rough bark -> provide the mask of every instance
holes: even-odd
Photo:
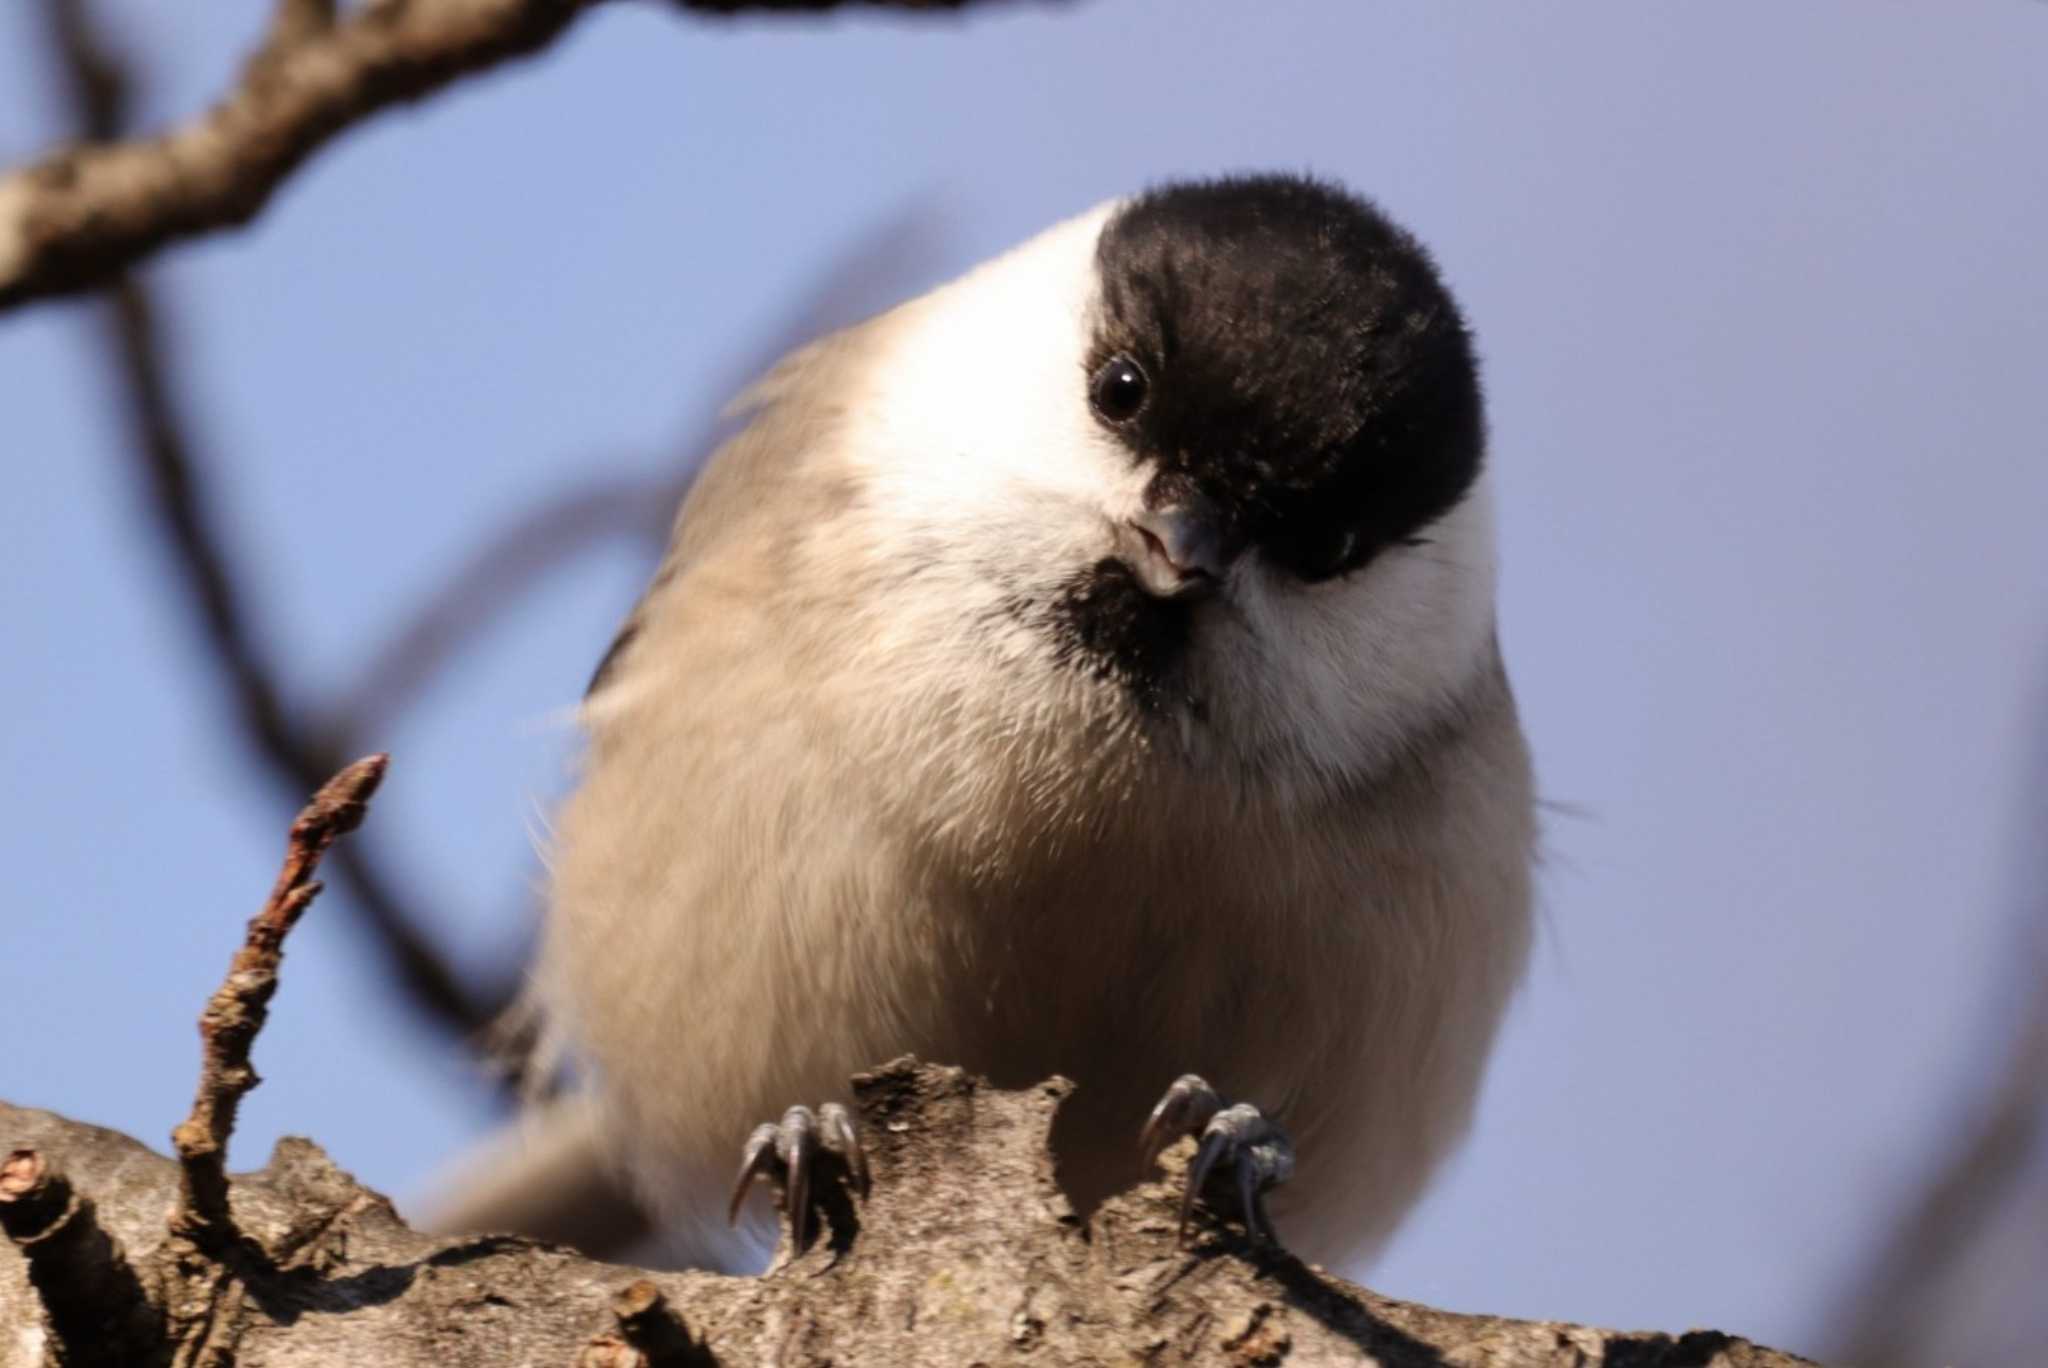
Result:
[[[595,1262],[564,1248],[507,1236],[444,1238],[411,1231],[388,1200],[343,1173],[310,1140],[285,1139],[262,1171],[230,1178],[223,1163],[239,1102],[259,1081],[250,1058],[283,962],[283,940],[320,892],[314,876],[333,843],[360,823],[387,764],[380,754],[353,763],[323,785],[293,823],[279,876],[201,1017],[202,1065],[192,1113],[173,1130],[175,1162],[118,1133],[0,1102],[0,1368],[296,1368],[333,1363],[438,1368],[515,1364],[664,1368],[695,1365],[1219,1363],[1257,1365],[1377,1362],[1385,1368],[1709,1368],[1777,1368],[1802,1361],[1717,1332],[1645,1335],[1442,1312],[1380,1297],[1325,1274],[1205,1213],[1184,1241],[1178,1196],[1193,1143],[1169,1150],[1160,1174],[1079,1222],[1056,1184],[1048,1141],[1066,1081],[1001,1092],[959,1070],[903,1059],[853,1081],[873,1185],[857,1199],[846,1169],[826,1170],[812,1190],[825,1219],[794,1249],[764,1278],[649,1272]]]
[[[1373,1362],[1389,1367],[1771,1368],[1805,1362],[1717,1332],[1625,1334],[1576,1326],[1453,1314],[1380,1297],[1244,1238],[1238,1226],[1205,1218],[1184,1249],[1176,1242],[1177,1186],[1189,1146],[1171,1151],[1160,1177],[1109,1202],[1083,1227],[1055,1185],[1046,1143],[1066,1082],[999,1092],[960,1071],[903,1059],[855,1081],[874,1172],[873,1191],[856,1216],[843,1196],[826,1204],[830,1221],[809,1250],[760,1278],[649,1272],[592,1262],[564,1249],[506,1237],[440,1239],[410,1231],[386,1199],[360,1186],[307,1140],[281,1141],[266,1168],[232,1182],[233,1221],[247,1242],[215,1267],[168,1233],[165,1214],[178,1202],[179,1166],[121,1134],[0,1104],[0,1141],[60,1163],[132,1273],[106,1285],[134,1287],[165,1334],[153,1347],[128,1338],[108,1359],[90,1343],[59,1344],[49,1328],[54,1311],[32,1285],[38,1245],[0,1255],[0,1356],[8,1365],[230,1361],[242,1368],[373,1363],[397,1368],[521,1364],[1037,1364],[1197,1363],[1298,1365]],[[167,1306],[165,1294],[216,1277],[233,1289],[204,1308]],[[124,1308],[105,1293],[108,1326]]]

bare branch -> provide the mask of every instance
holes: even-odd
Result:
[[[1062,1079],[1008,1092],[958,1070],[903,1059],[852,1080],[864,1136],[872,1138],[873,1190],[838,1226],[758,1279],[637,1270],[588,1260],[560,1247],[505,1236],[431,1237],[407,1228],[390,1205],[340,1172],[308,1141],[283,1141],[266,1171],[236,1175],[235,1204],[256,1254],[228,1268],[164,1235],[161,1214],[175,1168],[119,1136],[0,1104],[0,1133],[63,1155],[80,1189],[95,1191],[146,1271],[168,1285],[166,1340],[238,1368],[368,1362],[398,1368],[472,1368],[511,1363],[646,1368],[767,1365],[1027,1363],[1052,1368],[1105,1363],[1501,1368],[1597,1363],[1619,1368],[1796,1368],[1807,1362],[1713,1330],[1632,1334],[1577,1325],[1453,1313],[1383,1297],[1304,1264],[1202,1206],[1193,1244],[1179,1240],[1179,1193],[1194,1146],[1186,1140],[1166,1153],[1158,1176],[1110,1199],[1083,1223],[1060,1194],[1048,1143],[1059,1105],[1072,1089]],[[8,1253],[0,1248],[0,1343],[24,1316],[5,1297]]]
[[[279,23],[237,88],[202,117],[161,137],[65,151],[0,181],[0,306],[96,285],[168,240],[249,221],[288,174],[339,131],[388,106],[427,94],[460,76],[543,46],[589,7],[594,0],[421,0],[368,6],[347,20],[282,41],[290,26]]]
[[[249,222],[290,174],[335,135],[385,109],[430,94],[459,78],[543,48],[601,0],[376,0],[337,20],[327,0],[285,0],[236,88],[202,116],[161,136],[122,143],[105,142],[62,151],[0,180],[0,308],[99,285],[166,242]],[[819,11],[838,7],[844,0],[678,0],[679,7],[723,14],[745,11]],[[909,10],[957,10],[971,0],[864,0],[869,4]],[[88,135],[104,141],[113,131],[101,125]]]
[[[229,973],[201,1015],[202,1069],[192,1111],[171,1133],[182,1168],[180,1199],[172,1224],[175,1232],[195,1239],[232,1230],[225,1165],[226,1148],[242,1098],[261,1081],[250,1063],[252,1045],[267,1016],[267,1005],[276,990],[284,938],[321,889],[313,877],[332,842],[359,825],[388,764],[388,756],[373,755],[348,766],[317,792],[292,825],[283,867],[263,909],[249,922],[244,942],[232,960]]]
[[[112,139],[119,133],[125,113],[128,93],[125,73],[101,47],[87,20],[81,0],[45,0],[45,17],[50,31],[52,48],[60,55],[62,71],[66,79],[73,121],[84,137],[94,140]]]
[[[149,505],[172,545],[247,737],[257,755],[294,795],[314,789],[333,773],[355,741],[342,735],[321,746],[293,723],[269,662],[258,647],[229,558],[205,514],[201,472],[169,377],[160,323],[151,295],[141,284],[123,275],[114,279],[106,321],[108,346],[125,393],[140,477],[150,496]],[[352,901],[394,966],[394,978],[413,1003],[431,1019],[464,1036],[476,1036],[501,1008],[510,992],[502,988],[475,996],[459,982],[420,929],[421,921],[372,862],[357,849],[343,850],[335,861]],[[120,66],[99,46],[77,0],[47,0],[51,38],[70,80],[74,119],[92,137],[111,136],[120,126],[126,86]],[[288,22],[284,10],[304,8],[290,3],[279,11],[278,31],[318,21],[305,15]]]

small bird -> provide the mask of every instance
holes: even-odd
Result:
[[[1331,183],[1289,174],[1168,183],[1070,219],[930,293],[794,353],[741,398],[746,427],[712,458],[681,508],[668,554],[597,671],[582,710],[588,753],[552,838],[550,905],[534,983],[550,1052],[572,1059],[578,1083],[530,1128],[521,1160],[443,1211],[441,1225],[579,1234],[536,1206],[534,1172],[618,1172],[657,1221],[673,1260],[726,1270],[758,1266],[774,1236],[764,1204],[739,1203],[756,1174],[785,1183],[800,1233],[810,1156],[860,1148],[840,1099],[850,1073],[907,1052],[1021,1087],[1058,1072],[1078,1083],[1053,1135],[1059,1178],[1082,1211],[1141,1175],[1142,1155],[1185,1133],[1203,1139],[1189,1192],[1232,1170],[1245,1224],[1323,1262],[1368,1256],[1390,1234],[1469,1122],[1488,1051],[1528,953],[1534,823],[1530,763],[1496,641],[1494,537],[1480,378],[1464,319],[1423,248],[1372,205]]]

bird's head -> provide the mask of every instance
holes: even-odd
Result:
[[[1490,511],[1482,480],[1484,421],[1475,357],[1461,314],[1424,249],[1371,205],[1327,183],[1291,176],[1258,176],[1166,185],[1069,221],[876,323],[850,423],[880,546],[917,564],[902,593],[929,599],[950,640],[973,643],[962,609],[1011,680],[1018,710],[1055,670],[1081,699],[1130,722],[1130,733],[1189,761],[1345,776],[1373,767],[1456,700],[1492,653],[1494,563]]]

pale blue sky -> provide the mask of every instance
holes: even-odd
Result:
[[[1098,0],[998,7],[967,20],[710,23],[639,5],[601,9],[552,51],[345,137],[291,182],[254,228],[168,253],[149,273],[178,322],[176,377],[206,438],[215,505],[297,697],[322,702],[347,685],[398,614],[490,531],[581,476],[667,469],[847,245],[909,215],[927,226],[852,303],[869,308],[944,277],[1091,202],[1172,173],[1312,167],[1373,195],[1433,246],[1477,330],[1486,361],[1504,534],[1504,636],[1553,816],[1542,949],[1495,1065],[1475,1139],[1370,1279],[1388,1292],[1462,1308],[1672,1330],[1706,1323],[1818,1352],[1832,1301],[1975,1085],[2011,989],[2021,856],[2040,842],[2040,813],[2022,806],[2048,691],[2048,170],[2048,6],[2021,0],[1479,4]],[[190,1098],[196,1012],[271,877],[290,803],[248,763],[129,481],[117,407],[83,304],[0,319],[0,438],[5,454],[0,864],[8,873],[0,1094],[162,1138]],[[378,743],[396,756],[369,832],[467,964],[493,964],[520,941],[507,913],[533,872],[529,834],[558,787],[565,740],[548,720],[572,701],[646,567],[624,544],[576,564],[505,620]],[[404,1198],[487,1118],[463,1057],[397,1011],[337,902],[318,907],[295,939],[235,1157],[254,1164],[283,1131],[315,1134],[344,1165]],[[267,5],[108,0],[99,7],[150,67],[149,122],[194,110],[230,76]],[[0,158],[15,162],[51,136],[58,102],[28,5],[0,5]]]

